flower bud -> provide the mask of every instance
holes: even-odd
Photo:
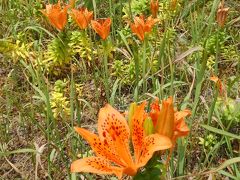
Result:
[[[146,136],[151,135],[149,134],[153,134],[154,130],[153,122],[152,121],[151,117],[147,117],[144,122],[144,123],[143,127],[144,125],[144,131]]]
[[[221,26],[221,28],[224,27],[227,17],[229,9],[228,7],[224,8],[224,1],[220,2],[220,3],[217,13],[217,22],[220,28]]]
[[[159,4],[158,0],[157,1],[153,0],[151,0],[150,7],[153,18],[156,18],[158,13],[159,5]]]
[[[137,103],[133,102],[135,103],[131,103],[129,107],[128,118],[128,122],[130,130],[130,133],[132,133],[132,118],[137,108]]]

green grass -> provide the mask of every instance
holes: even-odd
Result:
[[[203,179],[211,174],[217,179],[223,179],[227,177],[234,179],[240,179],[239,164],[239,134],[240,130],[239,121],[239,108],[234,112],[230,111],[233,105],[223,98],[228,105],[225,110],[218,110],[219,97],[218,88],[208,79],[214,74],[222,80],[227,97],[234,100],[239,97],[240,62],[239,5],[238,0],[229,0],[225,4],[231,8],[224,28],[219,28],[216,21],[216,13],[220,0],[206,1],[199,0],[191,1],[180,1],[175,11],[170,10],[168,0],[160,1],[160,21],[147,36],[143,43],[132,33],[126,20],[131,21],[136,14],[143,11],[146,16],[150,15],[149,6],[144,7],[145,1],[133,2],[124,0],[118,1],[86,1],[85,5],[94,12],[94,18],[104,18],[110,16],[113,22],[108,40],[103,42],[90,27],[84,32],[86,36],[81,36],[71,39],[74,31],[80,31],[70,17],[64,33],[60,33],[51,26],[39,10],[45,8],[42,1],[22,0],[10,1],[0,0],[0,65],[0,135],[1,139],[0,146],[0,173],[3,179],[31,179],[35,178],[62,179],[80,179],[81,174],[71,174],[69,168],[72,160],[93,154],[88,145],[74,131],[73,126],[79,126],[86,127],[92,131],[96,130],[97,114],[99,110],[105,103],[109,103],[122,112],[128,109],[128,105],[132,102],[152,101],[154,96],[164,100],[169,96],[174,96],[176,108],[181,109],[189,108],[193,113],[186,121],[192,131],[188,137],[179,140],[172,157],[167,175],[168,178],[184,179],[190,176]],[[59,106],[59,115],[54,114],[56,110],[52,107],[53,97],[57,79],[67,84],[60,90],[65,100],[63,106]],[[206,140],[210,133],[217,139],[217,143],[206,146],[199,144],[199,136]],[[81,175],[88,179],[104,178],[102,176],[85,174]],[[115,61],[120,61],[121,65],[118,69],[114,66]],[[90,42],[86,48],[86,43],[78,44],[86,39]],[[128,16],[124,15],[123,8],[129,12]],[[114,179],[111,175],[104,179]],[[89,56],[81,56],[80,52]],[[54,48],[48,48],[50,43]],[[80,0],[75,2],[80,5]],[[54,38],[59,41],[53,42]],[[66,60],[61,64],[62,59]]]

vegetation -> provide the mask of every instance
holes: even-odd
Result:
[[[47,1],[35,0],[0,0],[0,161],[0,171],[1,179],[115,179],[180,179],[226,179],[240,179],[240,44],[240,6],[238,0],[229,0],[225,2],[220,0],[196,0],[192,1],[182,0],[122,0],[118,1],[108,0],[76,0],[65,1],[51,0]],[[114,126],[99,126],[107,122],[118,124]],[[96,142],[106,144],[97,146]],[[115,130],[121,127],[121,132]],[[102,133],[107,133],[108,139]],[[92,168],[95,162],[96,168]]]

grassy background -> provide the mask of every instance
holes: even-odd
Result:
[[[230,9],[228,17],[224,28],[220,29],[216,22],[216,13],[220,0],[206,0],[180,1],[176,9],[172,11],[170,0],[160,1],[159,24],[155,26],[144,42],[140,42],[132,33],[127,22],[133,17],[142,13],[149,15],[149,1],[143,0],[121,1],[76,1],[78,6],[84,5],[94,11],[95,17],[99,18],[111,16],[113,23],[111,29],[111,34],[107,42],[102,43],[99,37],[90,29],[82,33],[70,18],[63,34],[57,32],[47,21],[39,10],[45,8],[44,1],[36,0],[0,0],[0,130],[0,174],[2,179],[78,179],[82,178],[91,179],[115,179],[109,176],[105,177],[86,174],[82,175],[70,174],[69,167],[72,160],[92,154],[88,146],[73,130],[73,126],[78,125],[95,131],[98,111],[107,101],[121,111],[127,110],[129,103],[133,101],[139,102],[146,99],[151,101],[154,96],[163,99],[171,95],[175,97],[175,103],[178,109],[188,108],[192,110],[192,116],[186,120],[191,129],[191,133],[188,138],[179,140],[178,145],[171,160],[168,177],[177,177],[186,175],[204,179],[210,176],[216,176],[216,180],[228,177],[232,179],[240,179],[239,159],[232,159],[239,157],[240,107],[239,103],[240,83],[240,43],[240,6],[237,0],[230,0],[225,3]],[[220,97],[217,86],[208,79],[213,75],[217,75],[223,82],[225,97]],[[215,171],[211,170],[222,165],[226,165]]]

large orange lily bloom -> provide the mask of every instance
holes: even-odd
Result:
[[[172,96],[167,99],[168,100],[164,100],[163,99],[162,104],[160,109],[158,98],[153,104],[152,102],[150,116],[152,119],[155,126],[155,131],[160,134],[169,137],[172,141],[173,145],[175,145],[177,138],[185,136],[187,136],[190,130],[184,120],[185,117],[191,114],[190,110],[176,111],[174,111],[173,100]]]
[[[110,32],[111,20],[110,18],[108,18],[104,19],[92,20],[91,23],[92,27],[100,37],[104,40],[107,38]]]
[[[134,19],[134,23],[131,23],[130,27],[131,27],[132,32],[136,34],[137,35],[139,39],[143,41],[145,37],[145,33],[147,32],[151,32],[153,26],[158,20],[151,17],[153,16],[148,17],[145,21],[144,16],[138,16],[140,17],[135,17]]]
[[[143,125],[144,119],[146,118],[146,114],[144,110],[146,102],[137,107],[135,112],[132,118],[132,143],[134,151],[134,158],[132,158],[129,146],[130,132],[127,122],[123,116],[116,110],[108,104],[103,108],[99,111],[98,126],[98,136],[82,128],[76,127],[75,129],[84,139],[88,141],[93,150],[96,154],[96,156],[84,158],[79,160],[74,161],[71,165],[71,172],[86,172],[102,174],[115,174],[120,180],[124,173],[125,174],[132,176],[136,174],[139,168],[145,166],[149,159],[152,157],[153,153],[157,151],[171,148],[172,146],[171,140],[167,137],[162,135],[157,134],[153,134],[146,136],[144,132]]]
[[[86,8],[82,8],[78,10],[74,9],[70,10],[73,12],[70,14],[75,21],[78,25],[80,28],[81,29],[86,29],[88,25],[92,19],[93,17],[93,13],[92,11],[88,11],[88,9]]]
[[[46,5],[46,9],[40,11],[48,18],[48,19],[52,25],[56,28],[61,31],[63,30],[67,22],[67,11],[69,7],[69,5],[65,5],[62,9],[61,6],[60,0],[59,0],[57,4],[48,4]]]
[[[159,4],[158,0],[154,1],[156,0],[151,0],[150,5],[151,12],[153,17],[156,18],[158,13],[159,5]]]

